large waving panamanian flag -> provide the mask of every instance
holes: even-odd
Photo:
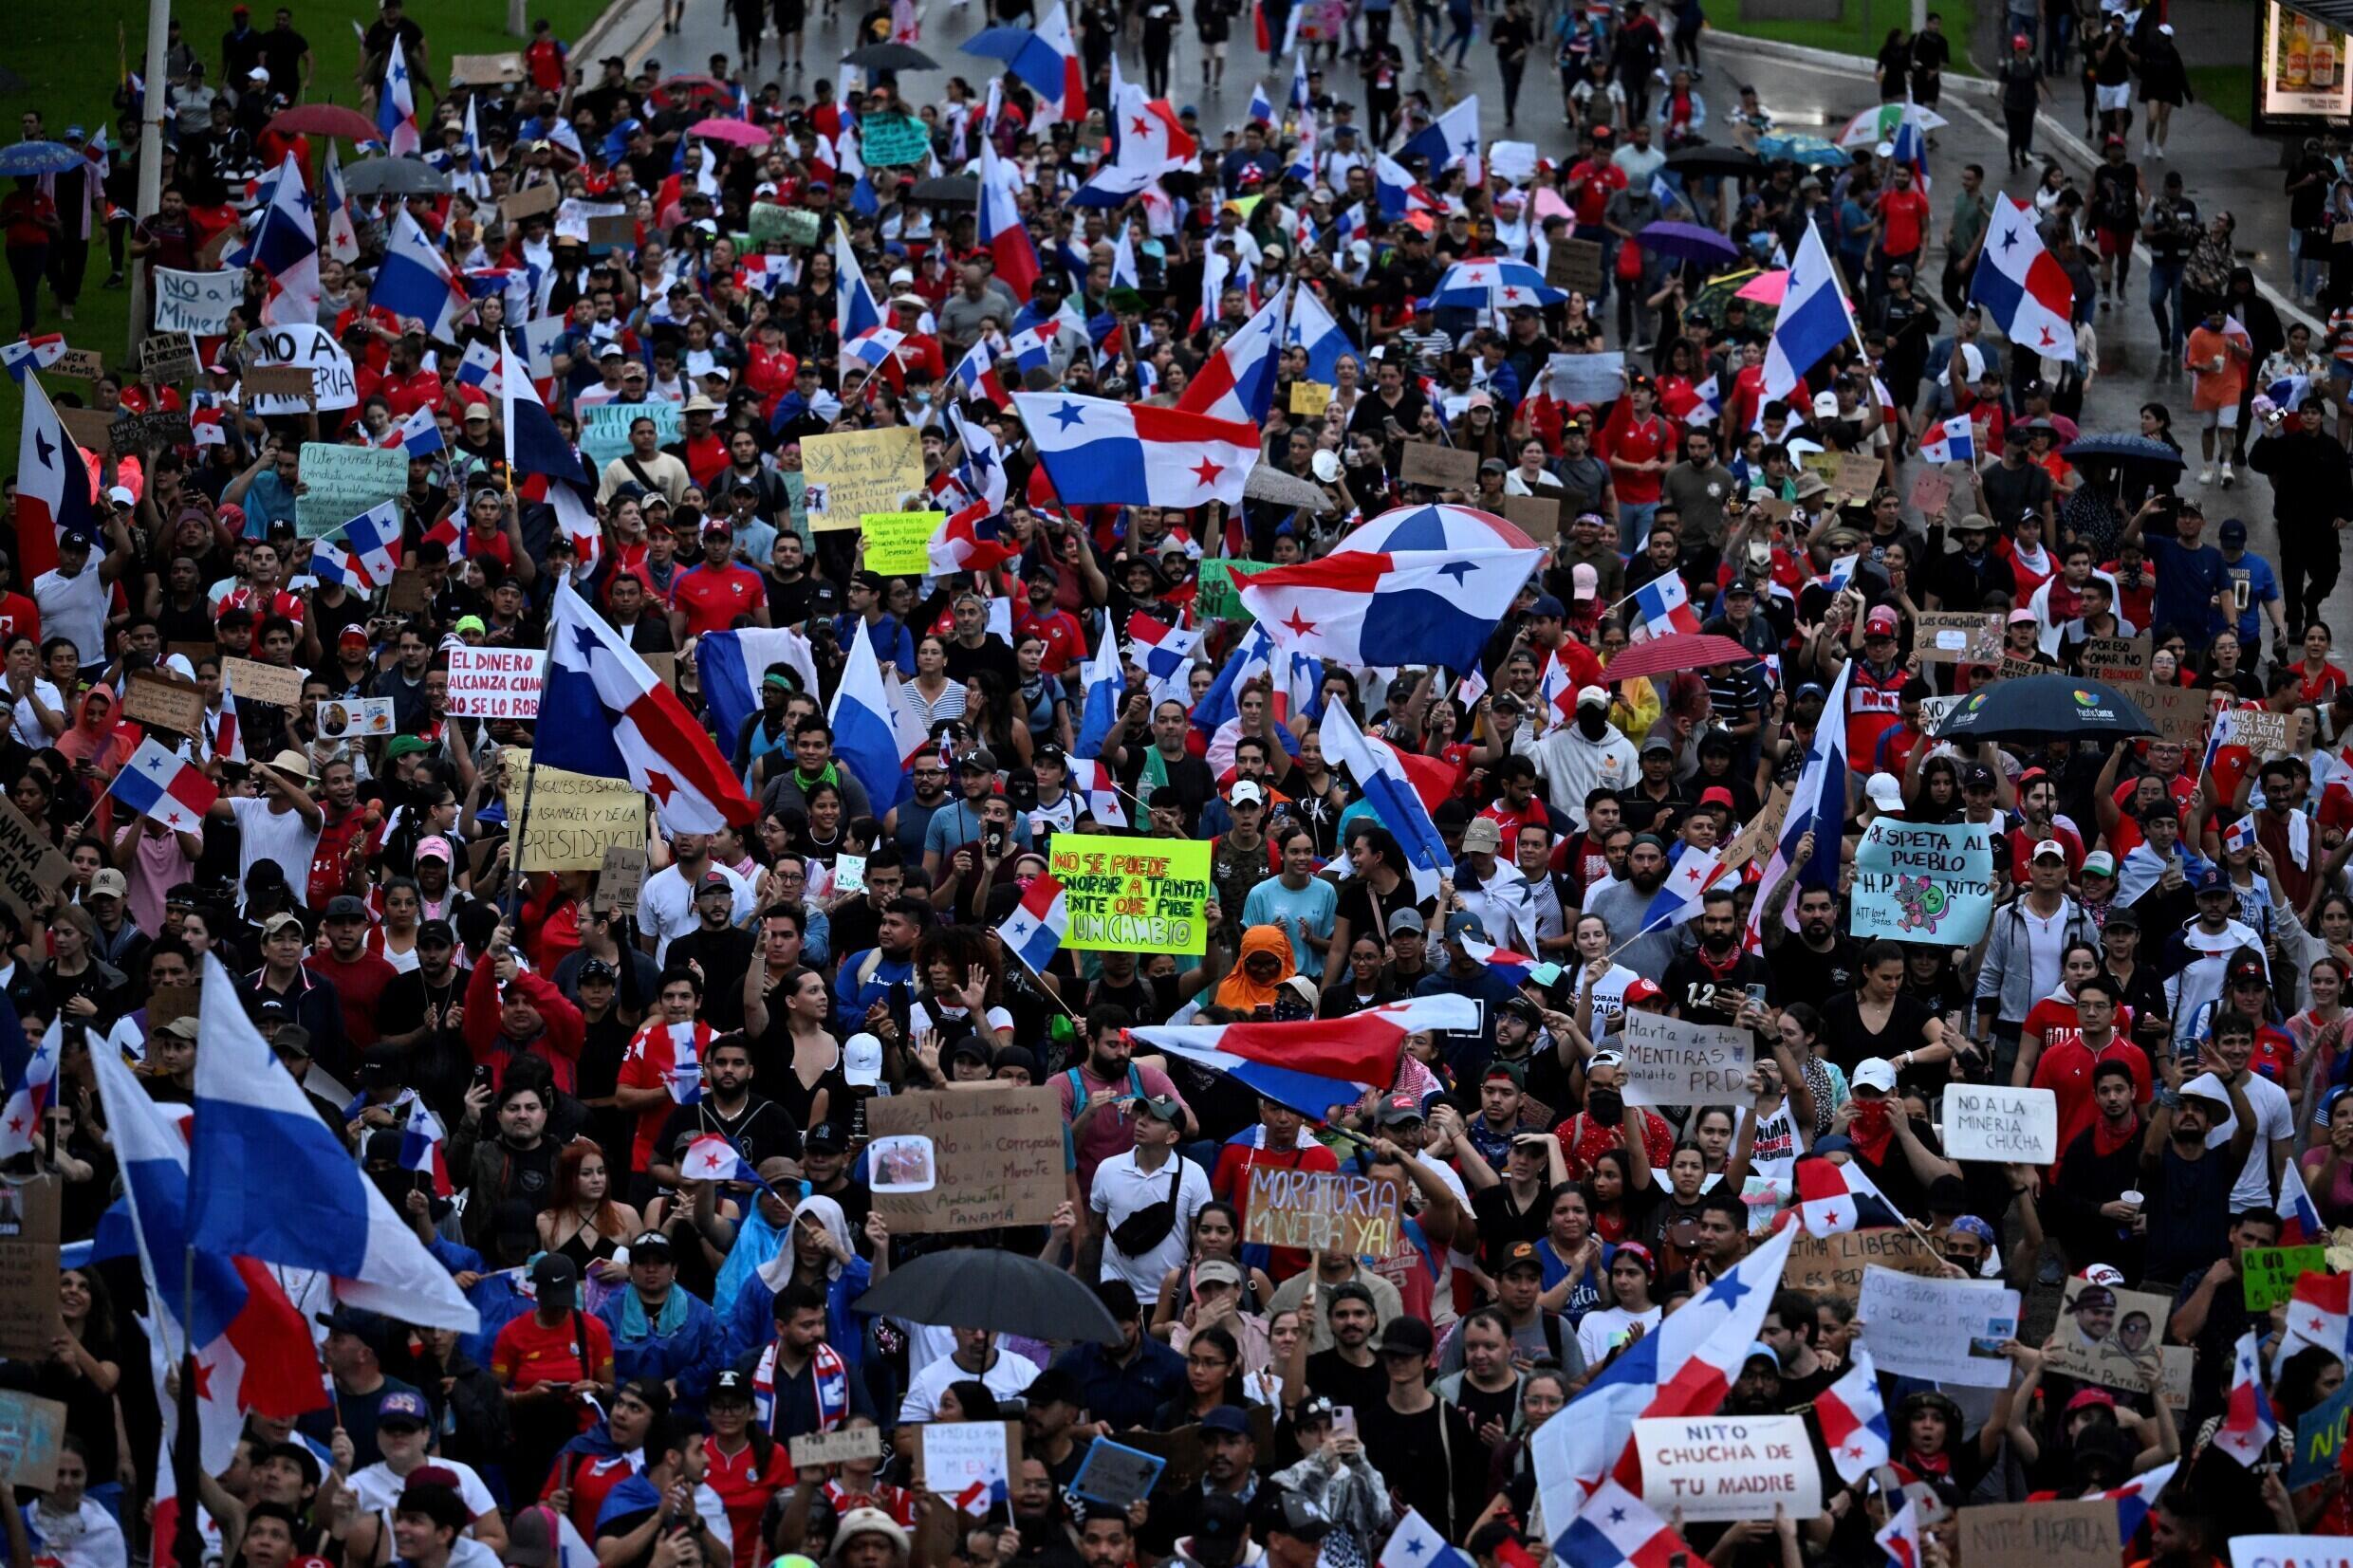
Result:
[[[1967,415],[1956,415],[1943,421],[1920,443],[1919,455],[1926,462],[1938,464],[1955,461],[1973,463],[1977,457],[1973,425]]]
[[[1054,956],[1067,932],[1069,920],[1067,901],[1062,882],[1049,875],[1040,875],[1029,883],[1014,912],[998,927],[998,933],[1008,950],[1015,953],[1033,973],[1042,974]]]
[[[1284,293],[1278,290],[1209,357],[1177,401],[1177,409],[1223,419],[1264,422],[1270,407],[1284,330]]]
[[[448,1171],[444,1152],[444,1134],[441,1123],[421,1097],[413,1098],[403,1126],[399,1163],[403,1169],[431,1177],[434,1197],[448,1199],[455,1194]]]
[[[471,304],[464,287],[453,274],[444,258],[405,208],[397,214],[388,247],[369,295],[370,304],[420,323],[429,338],[443,341],[454,341],[456,322]],[[480,385],[487,377],[461,375],[460,378]],[[470,349],[468,361],[475,360]]]
[[[1251,424],[1185,412],[1058,393],[1014,393],[1012,398],[1056,493],[1065,506],[1143,506],[1194,508],[1214,500],[1238,508],[1246,479],[1261,456],[1258,430]]]
[[[1357,1102],[1366,1092],[1394,1082],[1399,1051],[1407,1035],[1426,1031],[1475,1030],[1479,1025],[1479,1005],[1466,996],[1420,996],[1370,1008],[1342,1019],[1275,1023],[1249,1022],[1224,1025],[1159,1025],[1130,1030],[1132,1040],[1231,1077],[1261,1096],[1318,1119],[1335,1104]]]
[[[1678,572],[1668,572],[1638,588],[1629,600],[1640,619],[1631,630],[1630,641],[1640,642],[1678,633],[1696,633],[1702,625],[1691,605],[1686,585]]]
[[[1982,304],[2010,341],[2045,357],[2072,361],[2076,356],[2071,318],[2074,288],[2065,269],[2046,249],[2038,231],[2033,207],[2001,193],[1997,196],[1992,225],[1971,278],[1969,300]]]
[[[418,1325],[476,1332],[480,1315],[375,1185],[356,1165],[248,1019],[232,977],[214,955],[206,955],[201,984],[199,1027],[204,1045],[195,1069],[194,1134],[190,1158],[188,1241],[200,1254],[238,1255],[331,1275],[337,1300]]]
[[[1877,1379],[1876,1369],[1866,1350],[1857,1344],[1850,1351],[1848,1370],[1837,1382],[1816,1398],[1814,1409],[1825,1447],[1843,1479],[1851,1484],[1888,1460],[1891,1430]]]
[[[1361,730],[1343,704],[1330,704],[1325,710],[1318,735],[1328,766],[1343,769],[1355,780],[1368,806],[1398,841],[1408,860],[1417,897],[1435,897],[1442,881],[1453,874],[1454,864],[1440,831],[1436,828],[1430,805],[1418,790],[1401,754],[1385,741]]]
[[[419,152],[420,138],[412,78],[400,41],[396,34],[391,44],[380,88],[376,121],[385,139],[387,150],[394,157]]]
[[[1856,334],[1851,313],[1818,225],[1808,223],[1788,274],[1784,297],[1768,347],[1764,371],[1763,393],[1768,399],[1785,397],[1813,366]]]
[[[671,831],[707,833],[753,821],[758,814],[729,766],[676,695],[567,581],[559,583],[553,604],[551,650],[541,701],[537,758],[541,763],[594,777],[627,780],[652,797]]]
[[[1469,551],[1416,550],[1386,552],[1342,550],[1306,563],[1272,567],[1235,581],[1236,593],[1278,646],[1310,657],[1333,658],[1355,668],[1373,665],[1408,647],[1432,663],[1463,670],[1478,664],[1485,644],[1543,557],[1542,549]]]
[[[1063,2],[1059,0],[1040,17],[1036,28],[991,28],[975,34],[965,46],[966,52],[1004,61],[1011,73],[1036,95],[1037,104],[1030,125],[1040,131],[1056,123],[1083,120],[1086,111],[1084,71]]]
[[[144,816],[172,830],[198,833],[206,813],[218,798],[218,786],[198,767],[149,735],[110,784],[108,792]]]

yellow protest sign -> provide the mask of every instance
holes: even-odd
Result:
[[[800,443],[808,525],[814,532],[857,528],[862,516],[896,511],[925,489],[919,434],[914,428],[901,426],[867,431],[824,434],[808,436]]]
[[[1070,924],[1062,947],[1075,950],[1121,950],[1198,955],[1206,952],[1206,907],[1210,893],[1210,845],[1206,842],[1129,837],[1058,835],[1051,847],[1051,873],[1065,887]]]
[[[1335,391],[1332,386],[1322,382],[1303,380],[1293,382],[1290,387],[1289,411],[1293,414],[1308,417],[1322,416]]]
[[[518,857],[522,872],[602,869],[607,848],[643,849],[647,841],[646,797],[627,781],[588,776],[533,763],[528,750],[510,747],[505,753],[510,804],[522,802],[528,777],[528,807]]]
[[[929,570],[929,543],[947,514],[935,510],[867,513],[861,516],[860,525],[865,540],[865,569],[886,576],[926,574]]]

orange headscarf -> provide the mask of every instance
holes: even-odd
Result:
[[[1296,972],[1290,940],[1279,926],[1269,924],[1247,928],[1234,968],[1220,982],[1214,996],[1214,1005],[1247,1014],[1261,1006],[1273,1007],[1285,985]],[[1273,981],[1261,985],[1247,972],[1249,959],[1262,953],[1274,957],[1279,967]]]

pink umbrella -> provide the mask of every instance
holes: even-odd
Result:
[[[698,121],[689,128],[689,134],[725,141],[748,148],[765,148],[774,139],[770,131],[739,120],[713,117]]]
[[[1763,271],[1735,291],[1735,297],[1755,303],[1777,306],[1782,303],[1788,284],[1788,272],[1785,269]]]

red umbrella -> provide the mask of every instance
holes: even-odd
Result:
[[[383,133],[374,122],[353,109],[331,103],[311,103],[289,108],[275,116],[267,125],[269,130],[284,134],[312,134],[359,141],[380,138]]]
[[[712,117],[698,121],[690,127],[688,134],[730,142],[739,146],[755,149],[767,147],[774,139],[770,131],[742,120],[721,117]]]
[[[1718,663],[1751,661],[1757,656],[1738,642],[1721,635],[1698,633],[1677,633],[1634,645],[1611,660],[1604,673],[1608,681],[1673,674]]]
[[[728,84],[707,75],[684,74],[666,79],[649,92],[648,101],[656,107],[668,108],[699,99],[707,99],[719,101],[732,101],[732,91]]]

